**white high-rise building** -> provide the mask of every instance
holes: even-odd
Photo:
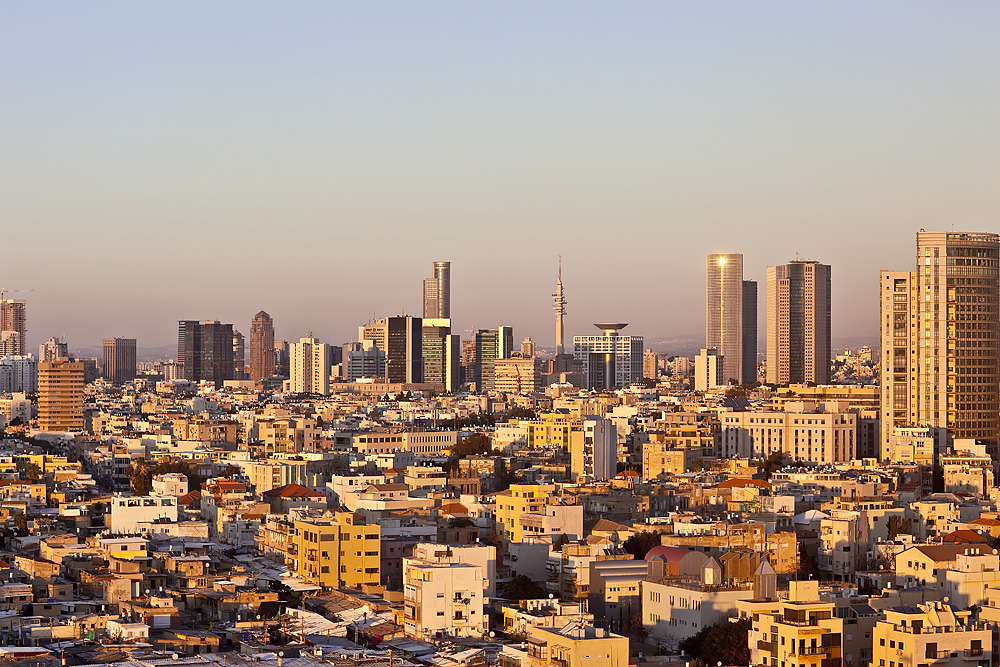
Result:
[[[39,351],[38,360],[43,362],[46,361],[53,361],[59,358],[64,358],[69,356],[67,343],[63,341],[58,337],[52,337],[45,343],[39,346]]]
[[[725,384],[724,371],[724,359],[715,348],[703,348],[695,358],[695,390],[702,392],[710,390]]]
[[[329,345],[321,342],[310,334],[291,345],[290,354],[290,383],[291,391],[295,393],[308,393],[326,395],[330,394],[329,383],[332,357]]]
[[[0,358],[0,394],[17,392],[28,393],[33,393],[37,391],[38,387],[37,379],[38,375],[37,361],[30,355],[8,355]]]

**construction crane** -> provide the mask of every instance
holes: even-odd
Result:
[[[6,288],[0,287],[0,304],[5,300],[5,295],[9,293],[20,292],[29,292],[34,290],[32,289],[18,289]]]

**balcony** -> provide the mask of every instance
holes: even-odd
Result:
[[[758,650],[764,651],[773,654],[777,653],[777,642],[770,642],[759,640],[757,644]]]
[[[963,655],[964,659],[977,661],[982,660],[991,660],[991,652],[987,652],[982,648],[971,648],[963,650]]]
[[[806,647],[800,647],[797,652],[798,655],[805,656],[816,656],[820,655],[831,656],[834,647],[830,646],[810,646]]]

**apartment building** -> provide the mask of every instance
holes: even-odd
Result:
[[[403,558],[404,602],[404,627],[407,635],[417,640],[482,637],[485,633],[488,623],[483,604],[482,570],[480,566],[465,563],[432,561]]]
[[[817,580],[789,582],[788,600],[777,600],[765,604],[755,611],[749,638],[751,654],[750,665],[757,667],[770,667],[774,665],[803,665],[809,667],[819,667],[842,664],[843,619],[834,615],[834,602],[820,600]]]
[[[367,525],[363,516],[352,512],[325,512],[322,516],[295,520],[289,538],[291,542],[290,554],[292,561],[289,569],[307,582],[329,589],[344,588],[359,588],[364,585],[378,585],[380,580],[380,527],[376,525]]]
[[[905,667],[929,665],[936,667],[988,667],[992,658],[992,628],[984,622],[973,620],[971,611],[938,601],[911,606],[904,606],[883,610],[885,618],[877,622],[873,634],[873,664],[879,667]]]

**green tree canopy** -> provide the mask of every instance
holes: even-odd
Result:
[[[622,546],[626,551],[632,554],[636,560],[644,560],[649,551],[655,547],[661,545],[661,533],[654,531],[643,531],[633,535],[626,539]]]
[[[517,575],[501,587],[501,596],[505,598],[513,600],[536,599],[545,598],[548,594],[545,588],[525,575]]]
[[[750,665],[750,654],[748,640],[751,623],[750,619],[742,619],[736,622],[730,622],[727,618],[717,623],[703,628],[696,634],[681,641],[679,648],[692,656],[694,665],[701,667],[710,667],[720,663],[726,666]]]

